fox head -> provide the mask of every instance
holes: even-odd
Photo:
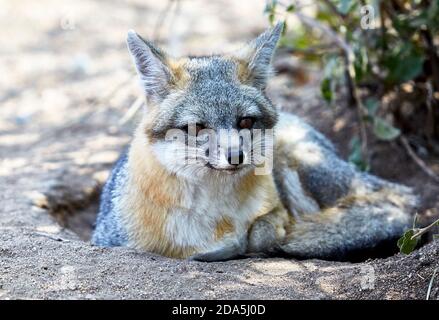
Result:
[[[284,25],[280,23],[268,30],[236,52],[229,54],[175,59],[149,41],[143,39],[133,31],[128,32],[127,43],[138,73],[148,104],[148,109],[141,124],[145,138],[152,147],[159,161],[172,172],[188,177],[197,177],[207,175],[236,175],[255,167],[255,148],[263,155],[270,143],[261,137],[276,125],[278,115],[276,110],[265,94],[266,83],[272,72],[271,60]]]

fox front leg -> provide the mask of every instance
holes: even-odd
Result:
[[[248,236],[248,240],[247,253],[268,253],[276,251],[279,245],[284,239],[287,233],[288,228],[291,223],[290,218],[286,210],[280,205],[267,214],[260,217],[254,222],[249,231]]]
[[[248,256],[252,256],[256,254],[277,252],[278,248],[283,242],[292,222],[288,212],[280,205],[267,214],[260,217],[252,224],[248,232],[237,239],[231,239],[223,244],[218,248],[211,251],[196,254],[188,258],[192,260],[209,262],[216,261],[223,261]]]

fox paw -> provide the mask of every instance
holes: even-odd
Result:
[[[238,258],[243,256],[246,250],[247,245],[247,241],[245,237],[242,237],[241,239],[230,242],[217,249],[211,251],[199,253],[193,255],[188,258],[190,260],[200,261],[205,262],[224,261]]]

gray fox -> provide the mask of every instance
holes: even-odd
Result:
[[[272,73],[271,62],[283,25],[278,23],[236,52],[229,54],[175,59],[133,31],[128,32],[127,43],[141,81],[148,107],[129,147],[120,157],[104,187],[92,243],[101,246],[128,246],[176,258],[187,258],[204,261],[220,261],[253,254],[279,255],[297,258],[346,259],[350,252],[375,248],[377,244],[399,236],[409,224],[418,200],[410,188],[383,180],[367,173],[360,172],[339,157],[333,145],[320,133],[295,115],[278,112],[265,94],[267,81]],[[267,155],[272,148],[273,169],[264,174],[255,174],[260,165],[253,160],[254,148],[244,148],[241,132],[249,132],[252,138],[258,132],[274,132],[273,144],[262,139],[255,143]],[[225,129],[228,144],[211,143],[201,149],[198,137],[208,130],[215,133]],[[169,139],[169,133],[175,130],[182,132],[183,140]]]

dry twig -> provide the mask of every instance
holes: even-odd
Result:
[[[134,117],[134,116],[140,109],[144,104],[144,100],[145,100],[143,96],[139,96],[132,104],[128,110],[124,115],[119,122],[120,127],[121,126],[125,124]]]
[[[433,180],[438,183],[439,183],[439,176],[437,176],[435,172],[427,166],[425,162],[417,155],[410,145],[406,137],[402,136],[400,136],[400,140],[402,144],[406,150],[408,154],[419,167],[425,173]]]
[[[412,241],[414,239],[421,236],[427,232],[435,226],[439,225],[439,219],[438,219],[426,227],[419,229],[411,238]]]
[[[431,292],[432,287],[434,282],[434,280],[436,276],[436,274],[438,270],[438,268],[436,268],[433,273],[433,275],[430,281],[427,292],[426,300],[429,300]]]

